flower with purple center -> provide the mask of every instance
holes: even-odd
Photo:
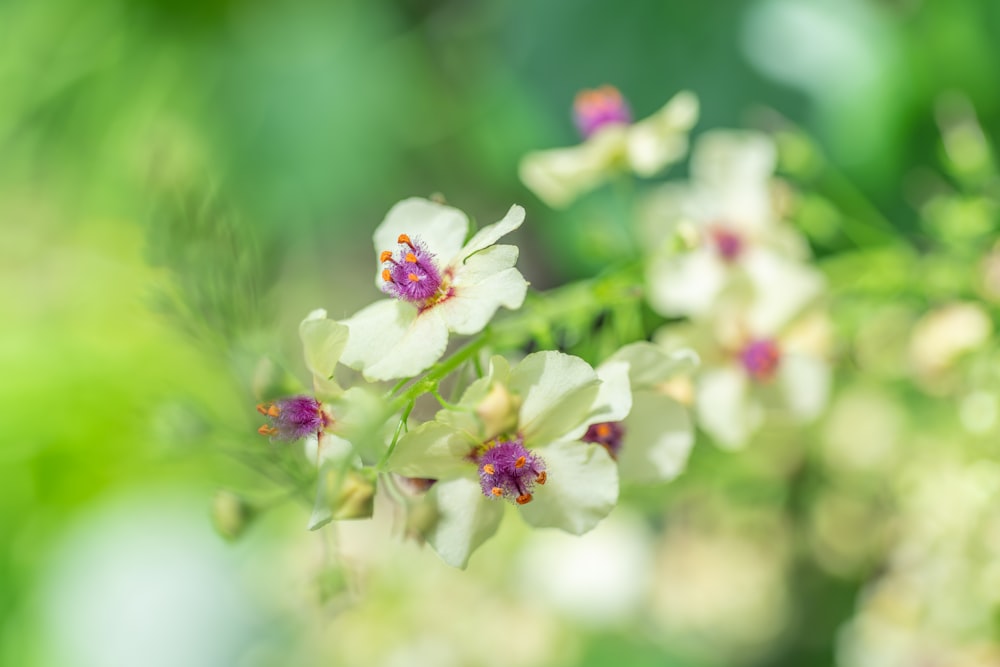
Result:
[[[822,292],[824,282],[820,274],[804,262],[809,256],[809,246],[801,234],[783,219],[777,200],[774,174],[778,154],[772,138],[759,133],[717,130],[702,134],[693,147],[690,162],[690,178],[684,183],[669,183],[654,190],[641,207],[639,233],[645,247],[651,250],[645,271],[650,307],[664,316],[704,319],[733,299],[750,303],[753,328],[772,329],[774,322],[785,321]],[[685,239],[684,247],[678,248],[679,239]]]
[[[257,410],[266,417],[267,423],[258,429],[259,434],[270,436],[274,439],[288,442],[295,441],[311,436],[317,436],[332,423],[332,418],[324,411],[321,402],[310,396],[300,395],[278,399],[270,403],[257,405]]]
[[[547,481],[547,475],[544,462],[536,455],[525,448],[520,438],[509,440],[496,440],[486,445],[485,451],[476,457],[481,488],[485,497],[504,498],[523,506],[533,499],[532,491],[536,483],[542,485]]]
[[[781,360],[781,352],[776,342],[771,339],[761,339],[752,341],[745,346],[740,353],[740,359],[750,378],[757,382],[768,382],[774,378]]]
[[[515,266],[519,250],[513,245],[495,245],[499,239],[519,227],[524,219],[524,209],[513,205],[503,219],[478,231],[467,241],[469,222],[465,214],[457,209],[423,199],[411,198],[395,204],[374,234],[374,243],[380,266],[377,279],[380,289],[393,298],[373,303],[342,323],[351,331],[343,355],[343,363],[361,371],[368,380],[389,380],[416,375],[436,362],[445,351],[450,333],[472,335],[481,331],[501,306],[511,309],[520,308],[526,293],[527,283]]]
[[[513,368],[503,357],[492,357],[488,375],[470,384],[457,406],[439,411],[434,419],[411,430],[400,439],[387,464],[390,470],[404,476],[439,479],[427,495],[436,508],[437,519],[424,536],[446,562],[463,568],[472,552],[496,531],[507,503],[497,501],[507,499],[526,522],[535,527],[555,527],[577,535],[591,530],[615,505],[618,493],[617,465],[603,446],[583,441],[591,424],[622,421],[632,405],[625,364],[611,364],[599,373],[579,358],[557,352],[540,352],[529,355]]]
[[[605,85],[596,89],[579,91],[574,100],[573,109],[574,122],[584,139],[588,138],[602,128],[609,125],[626,125],[632,122],[632,116],[627,103],[616,87]]]
[[[633,124],[630,109],[621,94],[610,85],[594,90],[584,91],[577,95],[574,105],[574,120],[585,140],[577,146],[533,152],[526,155],[521,161],[519,172],[522,182],[550,207],[559,208],[567,207],[578,197],[623,172],[632,172],[642,177],[651,177],[682,158],[688,147],[687,135],[698,119],[698,100],[691,92],[680,92],[652,115]]]
[[[662,344],[693,344],[706,362],[699,372],[694,386],[696,418],[700,426],[723,449],[738,449],[745,446],[770,415],[783,414],[795,422],[807,423],[821,414],[827,403],[831,384],[831,369],[827,359],[831,348],[831,334],[829,321],[823,312],[814,308],[766,328],[756,325],[749,315],[758,306],[752,303],[742,309],[735,307],[720,309],[713,320],[666,327],[656,336]],[[783,310],[782,304],[774,304],[775,312]]]

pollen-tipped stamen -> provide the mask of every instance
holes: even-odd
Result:
[[[544,462],[532,452],[525,448],[520,438],[509,440],[499,438],[485,443],[474,453],[474,459],[479,465],[479,475],[483,494],[489,497],[502,497],[518,504],[524,504],[532,499],[532,489],[537,484],[544,484],[547,477]]]

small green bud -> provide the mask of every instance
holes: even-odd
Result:
[[[213,524],[217,532],[225,539],[233,541],[239,538],[256,515],[256,510],[242,497],[234,493],[224,490],[218,490],[213,498],[211,511]]]

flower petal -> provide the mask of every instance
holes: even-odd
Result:
[[[600,380],[593,368],[580,358],[555,351],[543,351],[529,355],[510,371],[509,389],[522,399],[519,415],[520,430],[531,447],[544,445],[554,441],[585,424],[599,391]]]
[[[778,368],[778,378],[784,397],[786,406],[799,421],[809,421],[817,417],[828,404],[832,374],[829,365],[816,357],[794,354],[785,354]]]
[[[753,286],[754,295],[746,314],[747,324],[754,336],[774,336],[812,301],[822,293],[825,283],[821,273],[810,266],[781,256],[770,250],[759,247],[747,250],[741,263]]]
[[[314,388],[317,394],[328,397],[339,395],[342,390],[333,378],[335,369],[346,346],[350,330],[344,325],[329,319],[325,310],[318,309],[311,312],[301,323],[299,329],[300,338],[303,344],[305,362],[314,379]]]
[[[386,380],[413,376],[434,364],[443,354],[447,346],[448,328],[434,308],[428,309],[419,314],[414,306],[389,298],[370,305],[343,322],[350,330],[350,335],[341,360],[344,364],[361,371],[367,380]]]
[[[515,246],[502,245],[491,247],[468,258],[465,263],[456,267],[453,286],[454,294],[434,307],[446,323],[450,331],[465,335],[475,334],[483,329],[501,305],[511,309],[518,309],[524,301],[528,283],[517,269],[511,268],[517,259],[518,251]]]
[[[629,378],[629,365],[623,361],[608,360],[595,370],[601,380],[601,384],[591,412],[583,428],[593,423],[622,421],[632,408],[632,396]]]
[[[627,147],[628,160],[633,170],[638,174],[646,177],[654,175],[668,165],[682,158],[687,150],[688,142],[687,134],[697,121],[699,109],[698,99],[692,92],[682,91],[669,100],[659,111],[629,127],[627,137]]]
[[[748,394],[749,389],[747,376],[739,367],[725,367],[702,371],[697,386],[696,413],[699,425],[714,438],[719,446],[726,449],[739,449],[745,445],[751,433],[759,426],[762,416],[759,406],[751,403]]]
[[[685,348],[669,351],[663,347],[646,341],[640,341],[622,347],[605,362],[626,362],[629,367],[629,379],[633,390],[650,389],[665,382],[678,375],[692,373],[701,362],[695,350]]]
[[[701,134],[692,151],[690,169],[693,180],[718,192],[724,192],[732,188],[757,187],[768,182],[773,176],[777,162],[777,151],[773,141],[769,136],[758,132],[734,130],[714,130]]]
[[[502,220],[481,229],[466,243],[456,257],[456,262],[465,262],[474,253],[493,245],[502,237],[520,227],[525,218],[525,209],[518,205],[512,205]]]
[[[575,534],[583,534],[591,529],[612,510],[617,502],[619,489],[617,467],[603,446],[573,441],[563,441],[535,450],[546,464],[547,478],[544,486],[536,486],[533,500],[520,507],[521,514],[527,523],[537,527],[553,527]]]
[[[728,269],[712,250],[705,245],[684,254],[669,256],[656,256],[649,263],[646,274],[649,301],[652,308],[662,315],[670,317],[683,316],[697,317],[707,314],[726,284],[728,276]]]
[[[470,452],[478,443],[470,439],[468,435],[448,425],[432,421],[421,425],[402,436],[388,462],[388,469],[405,476],[438,479],[450,479],[475,472],[476,464],[468,459]]]
[[[460,210],[425,199],[413,197],[399,202],[393,206],[375,232],[373,238],[376,257],[384,250],[392,250],[397,246],[399,234],[406,234],[423,242],[429,251],[435,255],[441,267],[451,260],[462,246],[468,231],[469,222],[467,216]]]
[[[445,562],[455,567],[465,568],[472,553],[489,538],[495,534],[503,515],[505,503],[484,496],[478,482],[469,478],[461,478],[435,484],[428,493],[430,498],[435,501],[438,509],[438,516],[434,525],[426,534],[427,541]]]
[[[620,475],[623,480],[644,483],[670,480],[679,475],[685,468],[690,451],[695,441],[691,420],[686,409],[674,400],[660,393],[649,391],[641,391],[634,394],[632,410],[624,422],[625,428],[624,439],[618,461]]]
[[[565,208],[579,196],[607,180],[625,150],[625,126],[613,125],[603,128],[579,146],[528,153],[522,160],[519,167],[521,181],[551,208]]]

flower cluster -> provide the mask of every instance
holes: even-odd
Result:
[[[776,195],[774,144],[762,134],[709,131],[695,142],[688,181],[657,186],[639,200],[634,222],[644,255],[600,280],[569,285],[527,298],[528,284],[517,267],[518,247],[498,242],[523,225],[525,210],[515,205],[498,221],[471,233],[469,219],[460,209],[414,197],[394,205],[374,232],[375,282],[385,297],[338,322],[315,310],[299,326],[312,390],[271,398],[257,406],[266,423],[258,431],[275,442],[304,441],[308,458],[316,465],[317,489],[310,529],[334,519],[372,517],[378,495],[406,512],[406,532],[434,548],[445,562],[464,568],[473,552],[496,532],[504,513],[515,512],[532,527],[555,528],[577,535],[590,531],[616,507],[621,485],[663,483],[682,474],[695,441],[689,406],[703,429],[722,447],[741,447],[773,407],[805,420],[814,417],[825,404],[830,372],[822,360],[828,338],[819,299],[825,281],[808,263],[808,245],[784,219]],[[558,207],[607,180],[631,172],[647,178],[683,157],[697,114],[697,99],[682,92],[651,117],[633,123],[630,108],[617,90],[605,87],[578,95],[573,116],[585,141],[578,147],[531,154],[522,161],[522,178],[543,199]],[[640,299],[665,319],[646,328]],[[501,309],[520,310],[524,311],[491,324]],[[454,337],[466,337],[464,346],[448,348]],[[345,392],[337,376],[353,383]],[[429,411],[431,396],[440,406]]]
[[[317,491],[310,529],[334,519],[371,517],[377,488],[396,489],[390,496],[407,505],[415,535],[430,544],[447,563],[463,568],[474,550],[495,532],[506,506],[514,507],[533,527],[554,527],[577,535],[589,531],[614,509],[621,482],[654,482],[672,479],[682,471],[694,440],[688,412],[664,389],[672,379],[692,372],[698,357],[686,349],[673,354],[646,341],[626,345],[594,367],[580,357],[556,351],[534,352],[513,365],[502,355],[489,356],[486,371],[469,383],[462,371],[478,368],[487,349],[494,348],[487,326],[499,308],[518,309],[526,299],[527,283],[516,267],[517,247],[496,242],[524,222],[524,209],[513,205],[503,219],[469,236],[469,219],[458,209],[415,197],[394,206],[374,234],[377,286],[387,296],[341,322],[328,319],[324,310],[313,311],[299,326],[306,364],[312,376],[312,391],[275,398],[257,406],[265,421],[258,432],[276,442],[304,441],[308,458],[317,465]],[[412,418],[417,399],[426,393],[436,395],[444,407],[425,422]],[[457,404],[444,401],[438,389],[449,376],[466,385]],[[344,391],[335,376],[340,365],[357,370],[365,381]],[[442,362],[452,334],[475,337]],[[376,382],[403,378],[393,389],[379,388]]]

